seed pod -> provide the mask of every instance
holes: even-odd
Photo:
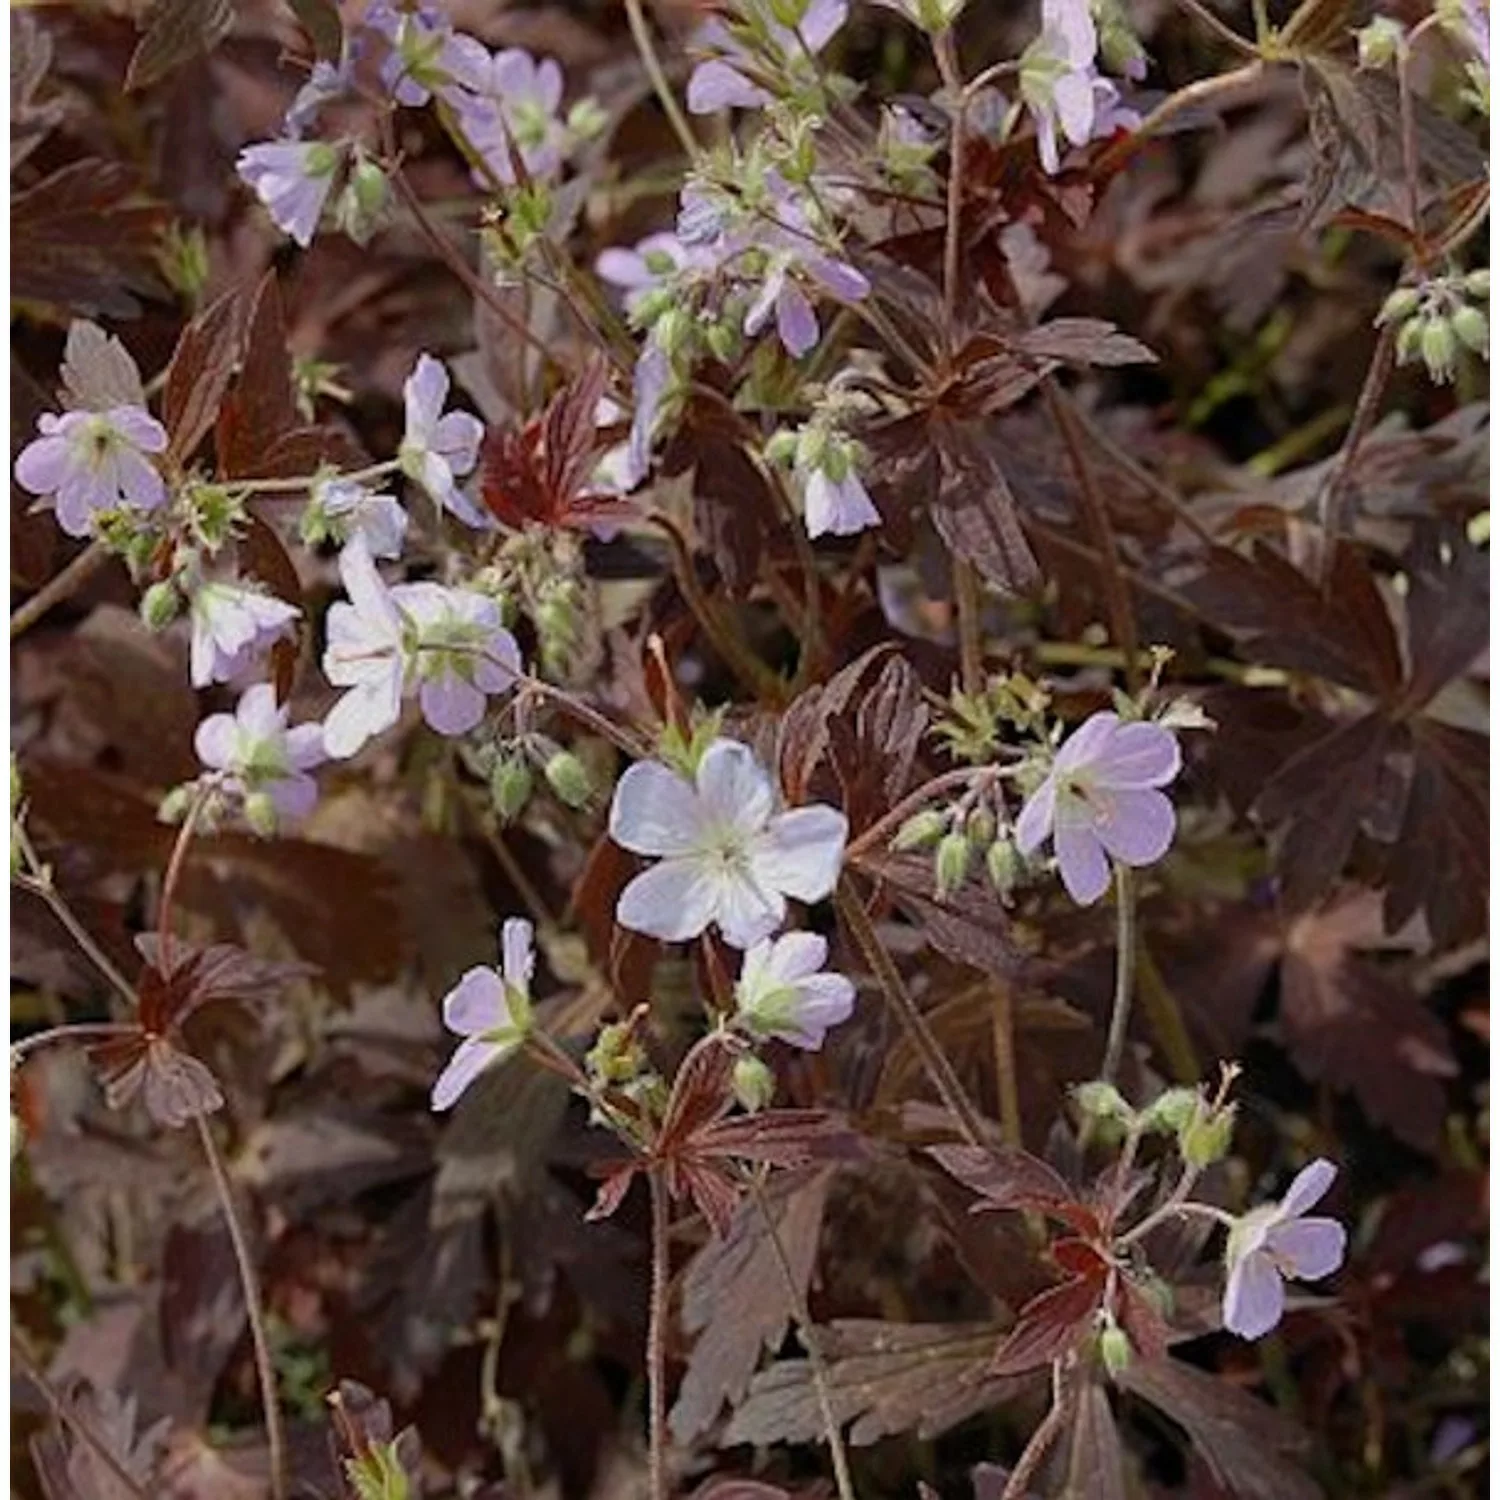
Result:
[[[169,582],[164,581],[151,584],[142,595],[139,605],[139,614],[144,623],[153,631],[162,631],[176,619],[180,611],[182,600],[176,588]]]
[[[933,809],[925,809],[908,818],[900,827],[892,841],[892,848],[899,853],[932,847],[947,829],[948,819],[946,813]]]
[[[1165,1090],[1143,1111],[1142,1120],[1146,1129],[1179,1135],[1196,1117],[1202,1105],[1201,1095],[1194,1089],[1179,1087]]]
[[[734,1095],[743,1108],[749,1113],[755,1113],[769,1105],[774,1097],[776,1084],[775,1075],[766,1063],[753,1054],[747,1054],[736,1061],[733,1068],[731,1081]]]
[[[579,809],[587,805],[592,795],[592,783],[586,768],[576,755],[566,750],[560,750],[546,760],[544,768],[545,779],[555,795],[570,808]]]
[[[1476,306],[1466,305],[1454,312],[1450,320],[1451,328],[1463,344],[1476,354],[1488,358],[1488,320],[1486,314]]]
[[[937,900],[944,900],[962,885],[968,873],[971,848],[967,838],[963,833],[951,832],[943,837],[937,847],[934,859],[934,873]]]
[[[523,757],[512,755],[500,759],[491,775],[490,788],[492,803],[502,822],[508,823],[518,816],[529,801],[533,787],[533,777],[530,769]]]

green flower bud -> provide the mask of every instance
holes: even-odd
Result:
[[[179,824],[185,817],[193,795],[191,784],[185,784],[174,788],[166,794],[158,805],[157,814],[158,821],[169,824]]]
[[[1402,364],[1410,363],[1420,355],[1422,333],[1425,326],[1424,319],[1412,318],[1402,324],[1398,330],[1396,345],[1398,362]]]
[[[1378,16],[1357,33],[1358,54],[1360,67],[1365,69],[1382,68],[1395,62],[1405,42],[1405,28],[1390,16]]]
[[[1002,901],[1008,903],[1025,876],[1026,868],[1024,860],[1010,839],[998,839],[990,845],[986,855],[986,870],[989,880]]]
[[[1449,382],[1454,374],[1458,343],[1453,327],[1447,319],[1442,317],[1430,317],[1421,323],[1420,345],[1421,355],[1432,381],[1441,384]]]
[[[1481,268],[1467,273],[1462,281],[1465,292],[1472,296],[1484,298],[1488,298],[1490,289],[1490,273],[1488,268]]]
[[[770,7],[771,13],[776,22],[789,29],[795,29],[800,26],[807,10],[808,0],[771,0]]]
[[[987,850],[995,841],[997,832],[997,823],[993,811],[987,807],[979,806],[971,810],[965,823],[965,832],[975,852]]]
[[[667,307],[656,321],[654,327],[654,339],[669,356],[674,356],[687,348],[693,338],[694,322],[692,315],[687,309],[675,304]]]
[[[361,155],[351,172],[347,183],[335,206],[335,222],[338,228],[358,245],[365,245],[379,226],[389,199],[389,183],[383,171],[375,162]]]
[[[553,793],[570,808],[579,809],[587,805],[592,795],[591,777],[580,759],[570,751],[560,750],[548,758],[544,767],[544,776]]]
[[[1206,1114],[1190,1123],[1179,1135],[1179,1148],[1185,1162],[1192,1167],[1201,1170],[1223,1159],[1231,1146],[1235,1119],[1235,1107],[1226,1106],[1211,1114]]]
[[[767,444],[765,451],[768,461],[779,466],[788,466],[793,462],[798,448],[798,440],[797,435],[784,429],[774,434]]]
[[[397,1453],[397,1442],[392,1442],[369,1447],[365,1453],[344,1461],[344,1469],[357,1500],[415,1500],[411,1482]]]
[[[1421,294],[1417,288],[1410,286],[1398,286],[1386,298],[1375,320],[1378,326],[1393,322],[1403,322],[1416,311],[1421,301]]]
[[[748,1113],[755,1113],[769,1105],[774,1097],[776,1084],[775,1075],[768,1065],[755,1055],[747,1054],[736,1061],[733,1067],[731,1081],[735,1098]]]
[[[517,817],[529,801],[533,787],[533,777],[527,762],[521,756],[506,756],[497,763],[490,777],[490,789],[492,804],[502,823],[509,823]]]
[[[243,810],[246,823],[254,833],[263,838],[273,837],[277,830],[277,815],[274,802],[268,793],[261,791],[251,793],[245,797]]]
[[[608,115],[591,96],[580,100],[570,109],[566,118],[566,129],[578,141],[590,140],[601,134],[608,124]]]
[[[153,631],[165,630],[179,615],[182,604],[182,597],[171,582],[155,582],[146,589],[139,603],[139,614],[144,623]]]
[[[1098,1346],[1101,1362],[1111,1377],[1116,1377],[1128,1367],[1132,1356],[1132,1349],[1127,1333],[1111,1318],[1100,1332],[1098,1339]]]
[[[954,831],[946,835],[939,841],[934,858],[935,893],[938,900],[945,900],[963,884],[968,872],[971,848],[968,838],[962,833]]]
[[[1074,1100],[1080,1112],[1085,1118],[1129,1124],[1134,1118],[1134,1112],[1115,1086],[1105,1080],[1093,1080],[1076,1085],[1072,1091]]]
[[[948,826],[948,816],[943,812],[930,808],[918,812],[904,821],[892,840],[893,851],[902,852],[930,848],[942,837]]]
[[[654,287],[644,291],[634,307],[631,320],[639,326],[652,327],[670,309],[676,305],[676,296],[669,287]]]
[[[1179,1135],[1197,1116],[1203,1106],[1202,1096],[1194,1088],[1176,1087],[1163,1092],[1141,1113],[1145,1130]]]
[[[602,1083],[619,1086],[633,1083],[646,1067],[646,1059],[629,1021],[604,1024],[585,1059],[585,1065],[588,1075]]]
[[[740,329],[731,322],[714,322],[706,325],[705,336],[708,347],[713,356],[721,362],[727,364],[733,363],[739,356],[743,343]]]
[[[1480,309],[1472,305],[1464,305],[1454,312],[1450,320],[1451,328],[1461,342],[1474,353],[1486,358],[1488,354],[1488,322],[1486,314]]]

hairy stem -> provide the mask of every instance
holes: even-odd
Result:
[[[953,113],[950,134],[944,250],[943,300],[945,333],[951,353],[957,344],[956,319],[960,265],[962,198],[967,112],[969,96],[964,87],[951,30],[944,30],[933,39],[933,52],[945,90],[952,98]]]
[[[40,619],[55,605],[69,597],[89,579],[111,555],[100,540],[94,540],[10,616],[10,637],[13,641]]]
[[[673,131],[690,161],[695,160],[698,153],[698,143],[664,72],[639,0],[624,0],[627,18],[636,48],[651,84]]]
[[[768,1199],[758,1177],[749,1178],[751,1194],[764,1224],[787,1294],[800,1337],[807,1350],[813,1385],[829,1448],[839,1500],[856,1500],[846,1448],[832,1399],[828,1368],[804,1293],[798,1284],[778,1231]]]
[[[158,965],[164,974],[172,970],[171,953],[173,906],[188,852],[200,818],[207,805],[212,792],[211,785],[205,784],[200,789],[189,806],[175,840],[163,878],[158,915]]]
[[[1061,1380],[1055,1377],[1053,1402],[1046,1416],[1035,1430],[1010,1473],[999,1500],[1022,1500],[1033,1476],[1047,1455],[1060,1433],[1068,1411],[1062,1397]]]
[[[991,1017],[998,1106],[1003,1139],[1008,1145],[1022,1146],[1022,1126],[1015,1040],[1015,1024],[1013,998],[1010,985],[1002,980],[994,980],[988,986],[991,1003]]]
[[[1260,80],[1267,65],[1258,57],[1235,70],[1195,82],[1172,94],[1145,118],[1138,129],[1122,136],[1095,158],[1092,175],[1098,179],[1106,178],[1120,168],[1173,118],[1185,111],[1208,103]]]
[[[232,1185],[221,1153],[206,1119],[197,1115],[195,1123],[230,1237],[245,1302],[267,1431],[271,1500],[285,1500],[287,1493],[287,1455],[285,1435],[277,1395],[275,1372],[268,1339],[262,1295],[255,1264],[234,1202]]]
[[[1126,865],[1116,865],[1116,898],[1117,932],[1115,981],[1108,1037],[1100,1076],[1105,1082],[1114,1083],[1122,1061],[1132,1003],[1136,962],[1136,890],[1132,872]]]
[[[846,881],[835,891],[835,903],[841,919],[850,931],[917,1052],[936,1091],[954,1117],[967,1143],[977,1146],[985,1144],[986,1132],[980,1113],[972,1103],[889,954],[885,951],[873,924],[857,894]]]
[[[669,1213],[666,1189],[659,1170],[653,1168],[647,1174],[650,1193],[651,1221],[651,1280],[647,1354],[648,1376],[650,1493],[653,1500],[670,1500],[666,1469],[666,1389],[665,1348],[670,1266]]]
[[[952,577],[956,608],[960,664],[960,680],[964,693],[976,696],[983,689],[984,679],[980,613],[981,601],[978,577],[973,565],[965,559],[954,555]]]

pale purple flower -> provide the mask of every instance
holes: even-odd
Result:
[[[849,1019],[855,1000],[855,987],[845,975],[824,971],[829,946],[823,937],[809,932],[790,932],[773,939],[763,938],[746,951],[735,993],[738,1020],[756,1037],[776,1038],[808,1051],[821,1049],[827,1030]]]
[[[340,554],[339,567],[349,600],[335,603],[329,610],[323,667],[331,683],[348,690],[324,721],[324,745],[330,757],[345,759],[399,719],[403,697],[415,692],[427,725],[446,737],[465,734],[483,718],[487,696],[509,690],[520,670],[520,654],[513,636],[502,626],[499,605],[487,596],[426,582],[387,586],[376,571],[366,539],[356,534]]]
[[[517,179],[511,152],[517,154],[530,177],[551,177],[563,163],[570,137],[559,115],[565,81],[559,64],[551,58],[537,59],[522,49],[511,48],[475,61],[463,90],[453,96],[464,136],[498,182],[511,185]]]
[[[1488,5],[1481,0],[1460,0],[1463,31],[1476,55],[1488,71],[1490,61],[1490,31],[1488,17]]]
[[[190,679],[194,687],[203,688],[214,682],[235,682],[257,668],[268,649],[287,634],[301,612],[288,602],[240,583],[224,579],[200,582],[191,592],[190,609],[191,634],[190,657]]]
[[[750,0],[760,13],[759,18],[772,55],[760,60],[723,24],[711,21],[698,32],[698,45],[719,54],[698,64],[688,81],[687,102],[690,111],[700,115],[728,108],[760,108],[774,97],[750,77],[759,67],[772,69],[779,77],[788,69],[799,70],[805,65],[807,53],[817,54],[842,27],[848,15],[848,0],[810,0],[795,30],[774,18],[768,5]]]
[[[163,479],[146,455],[163,451],[169,442],[164,428],[142,408],[125,404],[101,412],[79,411],[42,415],[38,420],[39,435],[18,455],[14,468],[16,480],[31,493],[53,499],[59,526],[72,537],[91,533],[96,513],[125,506],[147,511],[161,505],[167,496]]]
[[[470,413],[461,411],[443,412],[450,386],[448,372],[441,362],[423,352],[404,385],[405,433],[397,455],[403,472],[423,486],[441,508],[447,509],[473,528],[487,528],[493,523],[460,491],[455,481],[474,470],[484,432],[483,422]]]
[[[1110,857],[1127,866],[1147,866],[1163,857],[1175,833],[1175,814],[1169,799],[1158,789],[1169,784],[1179,772],[1182,760],[1175,736],[1160,726],[1144,722],[1124,722],[1112,711],[1092,715],[1061,747],[1045,780],[1027,800],[1016,825],[1016,845],[1023,854],[1032,853],[1051,836],[1064,885],[1075,902],[1085,906],[1099,899],[1110,885]]]
[[[636,364],[633,379],[633,395],[634,407],[628,445],[627,473],[638,483],[650,469],[652,439],[657,418],[671,381],[671,363],[666,351],[653,341],[648,341]]]
[[[625,849],[661,861],[635,877],[620,895],[615,917],[624,926],[667,941],[686,941],[716,923],[728,943],[744,949],[772,933],[784,921],[787,896],[809,903],[827,897],[837,880],[848,832],[843,813],[822,804],[777,811],[774,784],[746,744],[720,738],[706,750],[692,779],[656,761],[639,762],[628,769],[616,787],[610,815],[610,836]]]
[[[373,557],[393,560],[400,557],[410,517],[396,498],[388,494],[373,491],[356,481],[337,476],[326,476],[316,480],[311,489],[310,502],[302,521],[303,536],[315,540],[329,535],[342,544],[358,533],[363,536]]]
[[[258,794],[268,798],[278,823],[297,821],[310,813],[317,799],[317,783],[307,772],[324,761],[321,725],[313,722],[288,728],[288,708],[278,707],[273,686],[261,682],[244,691],[233,714],[220,713],[201,721],[194,736],[194,748],[202,764],[218,775],[223,790],[245,799]]]
[[[451,1108],[485,1068],[513,1054],[524,1042],[532,1020],[530,988],[535,966],[532,923],[520,918],[506,919],[501,934],[501,970],[497,973],[492,967],[478,966],[469,969],[442,1001],[443,1021],[449,1030],[464,1038],[437,1079],[432,1092],[432,1108],[438,1112]]]
[[[337,173],[341,155],[341,149],[320,141],[267,141],[244,149],[236,162],[239,175],[255,190],[275,224],[304,249],[310,245]]]
[[[842,536],[851,535],[880,524],[882,520],[857,471],[859,446],[837,432],[823,431],[815,421],[802,431],[792,472],[802,492],[805,528],[812,539],[827,534]]]
[[[602,279],[625,291],[626,312],[634,313],[650,293],[667,287],[678,272],[690,268],[712,269],[713,257],[701,246],[688,246],[673,232],[661,232],[645,237],[632,248],[611,247],[601,253],[595,263],[595,270]]]
[[[366,10],[363,23],[386,39],[390,49],[380,68],[381,81],[398,104],[414,107],[427,103],[435,91],[454,103],[452,89],[482,86],[484,79],[483,63],[489,54],[475,39],[454,32],[451,22],[439,5],[423,4],[412,11],[400,10],[386,0],[376,0]]]
[[[1317,1159],[1299,1173],[1280,1202],[1255,1208],[1240,1218],[1231,1229],[1226,1250],[1227,1279],[1223,1307],[1223,1327],[1247,1340],[1257,1339],[1272,1330],[1280,1320],[1286,1303],[1283,1279],[1314,1280],[1330,1275],[1344,1260],[1347,1233],[1338,1221],[1325,1217],[1308,1217],[1308,1211],[1326,1194],[1338,1170],[1329,1160]]]
[[[337,66],[325,59],[315,62],[307,80],[298,91],[283,120],[283,135],[290,140],[299,140],[311,126],[324,105],[342,97],[351,90],[353,83],[353,57],[347,51]]]

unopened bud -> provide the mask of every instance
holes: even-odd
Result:
[[[1402,364],[1410,363],[1420,355],[1422,333],[1426,323],[1422,320],[1415,317],[1401,324],[1397,334],[1396,346],[1398,362]]]
[[[748,1113],[755,1113],[768,1106],[774,1097],[776,1084],[775,1075],[768,1065],[754,1054],[748,1054],[736,1060],[732,1072],[732,1087],[736,1099]]]
[[[977,851],[987,850],[995,841],[997,830],[996,818],[992,810],[986,807],[976,807],[970,812],[965,825],[965,832],[973,848]]]
[[[1490,288],[1490,273],[1488,268],[1480,268],[1466,274],[1463,280],[1463,288],[1469,295],[1488,299]]]
[[[180,823],[186,815],[193,793],[192,784],[185,784],[174,788],[165,795],[158,805],[157,817],[160,822],[171,824]]]
[[[1474,353],[1488,358],[1488,318],[1482,310],[1472,305],[1464,305],[1454,312],[1450,320],[1451,328],[1461,342]]]
[[[731,323],[718,321],[707,324],[705,331],[705,338],[709,349],[716,359],[726,364],[733,363],[739,356],[742,345],[741,333],[737,326]]]
[[[795,434],[783,428],[773,435],[766,445],[766,457],[771,463],[783,466],[791,464],[797,452],[798,440]]]
[[[1193,1168],[1201,1170],[1223,1159],[1231,1146],[1235,1119],[1234,1106],[1227,1106],[1193,1121],[1179,1136],[1179,1148],[1185,1162]]]
[[[1184,1087],[1175,1087],[1167,1090],[1156,1098],[1142,1113],[1143,1124],[1147,1130],[1179,1135],[1195,1119],[1203,1105],[1202,1097],[1196,1090]]]
[[[666,308],[656,322],[653,332],[653,340],[670,356],[681,352],[690,342],[693,332],[693,320],[691,314],[681,306],[673,305]]]
[[[926,809],[911,816],[901,825],[892,841],[893,850],[901,852],[930,848],[941,838],[948,826],[948,820],[945,814],[934,809]]]
[[[1134,1112],[1115,1086],[1105,1080],[1094,1080],[1079,1084],[1071,1091],[1081,1114],[1087,1118],[1103,1121],[1107,1120],[1127,1124],[1134,1118]]]
[[[804,19],[808,6],[808,0],[770,0],[770,8],[773,20],[790,30],[798,29]]]
[[[592,795],[592,783],[586,768],[576,755],[569,751],[561,750],[549,757],[544,766],[544,776],[553,793],[570,808],[579,809],[587,805]]]
[[[1416,311],[1421,301],[1421,295],[1417,288],[1410,286],[1398,286],[1386,298],[1376,319],[1376,323],[1380,325],[1392,322],[1403,322]]]
[[[1003,902],[1008,902],[1025,876],[1025,861],[1010,839],[997,839],[989,848],[986,854],[986,870],[989,880]]]
[[[971,848],[967,838],[963,833],[953,832],[944,836],[938,844],[934,857],[934,875],[936,898],[943,901],[962,885],[968,873]]]
[[[142,595],[139,605],[139,614],[144,623],[153,631],[161,631],[168,627],[179,615],[182,603],[181,595],[172,583],[163,581],[151,584]]]
[[[357,1500],[413,1500],[411,1481],[398,1454],[396,1441],[370,1446],[365,1452],[345,1461],[344,1470]]]
[[[1378,16],[1357,33],[1358,55],[1361,68],[1370,69],[1388,66],[1397,59],[1405,42],[1405,30],[1399,22],[1389,16]]]
[[[1422,358],[1433,381],[1440,384],[1450,381],[1454,372],[1458,343],[1454,330],[1449,321],[1442,317],[1431,317],[1421,322],[1420,349]]]
[[[1131,1360],[1132,1350],[1129,1338],[1123,1329],[1111,1319],[1099,1333],[1098,1346],[1101,1362],[1111,1377],[1117,1376],[1127,1368]]]
[[[490,789],[492,804],[501,821],[507,823],[517,817],[529,801],[533,787],[532,773],[524,759],[518,756],[506,756],[498,762],[490,777]]]
[[[263,791],[257,791],[245,796],[243,810],[245,822],[255,834],[261,837],[271,837],[277,832],[277,813],[275,804],[270,795]]]

